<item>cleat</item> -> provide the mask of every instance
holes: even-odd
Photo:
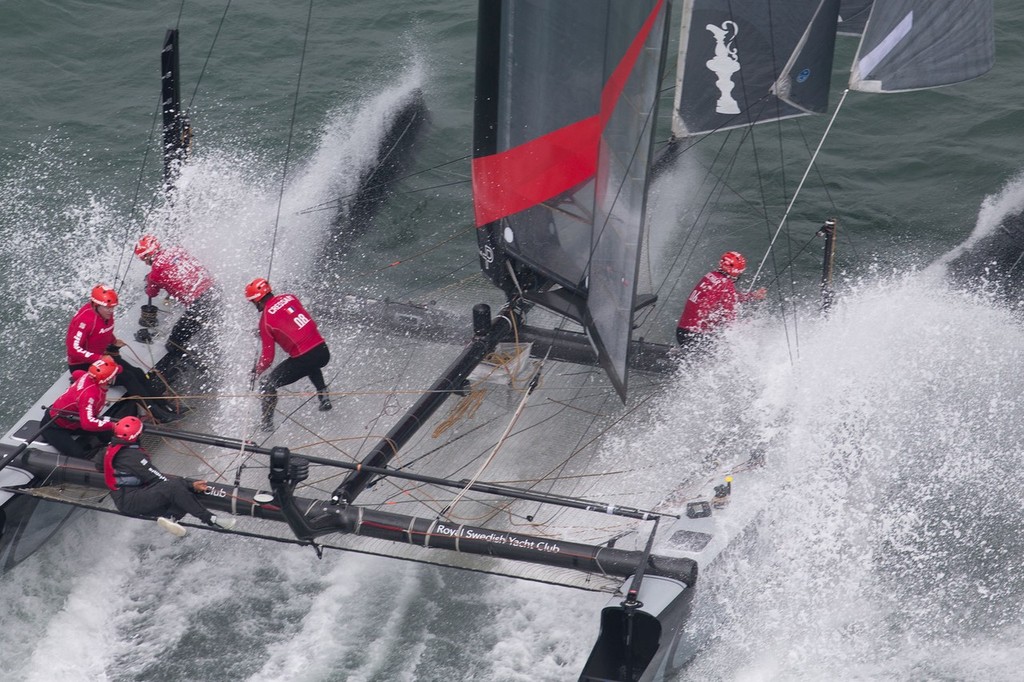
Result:
[[[179,524],[173,519],[165,517],[159,517],[157,520],[157,525],[164,530],[177,537],[182,537],[186,535],[187,529]]]

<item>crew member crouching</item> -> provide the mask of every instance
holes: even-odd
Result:
[[[110,418],[100,415],[105,406],[108,387],[120,370],[120,366],[108,355],[104,355],[89,365],[87,370],[72,371],[72,384],[47,410],[47,417],[41,434],[43,439],[65,456],[91,460],[96,450],[95,439],[102,445],[109,443],[113,435],[114,423]]]

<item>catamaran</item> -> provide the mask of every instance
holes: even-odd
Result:
[[[143,439],[163,469],[194,477],[202,460],[181,453],[197,446],[222,454],[201,502],[215,513],[241,516],[236,532],[256,538],[405,559],[607,593],[610,600],[600,615],[600,632],[580,680],[667,680],[693,656],[684,629],[701,573],[751,524],[768,495],[763,454],[756,442],[721,453],[664,452],[643,468],[621,464],[632,424],[656,423],[661,393],[679,361],[671,347],[637,338],[639,319],[658,299],[642,285],[648,197],[656,156],[657,114],[670,39],[671,3],[666,0],[480,1],[472,172],[480,269],[496,290],[494,305],[479,302],[463,320],[419,305],[341,296],[330,313],[356,334],[329,339],[333,349],[343,350],[347,391],[333,390],[343,423],[305,420],[298,393],[282,427],[262,442],[239,429],[231,435],[197,407],[177,428],[147,427]],[[695,135],[827,110],[833,46],[843,13],[838,0],[786,3],[786,11],[753,0],[732,2],[728,10],[708,0],[686,0],[683,7],[674,114],[675,154]],[[928,87],[972,78],[991,68],[991,5],[973,2],[932,3],[919,0],[877,3],[866,22],[851,84],[877,92]],[[64,457],[37,439],[41,412],[67,385],[63,376],[0,440],[4,526],[0,562],[6,569],[19,562],[77,509],[112,511],[101,472],[91,462]],[[187,155],[189,134],[172,86],[165,83],[165,154],[168,184]],[[156,357],[173,315],[129,341],[139,357]],[[868,3],[856,2],[846,16],[863,16]],[[822,231],[833,243],[835,222]],[[176,74],[173,56],[163,71]]]

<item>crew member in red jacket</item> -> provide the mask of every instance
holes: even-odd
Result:
[[[274,295],[268,280],[258,277],[245,287],[246,298],[253,303],[261,313],[259,328],[262,345],[261,354],[252,371],[253,380],[272,365],[275,353],[275,344],[279,344],[290,356],[281,363],[261,382],[260,390],[264,395],[262,405],[262,426],[264,430],[273,430],[273,414],[277,401],[277,388],[291,384],[303,377],[309,377],[318,393],[320,411],[326,411],[332,408],[321,369],[329,362],[330,355],[327,345],[317,328],[316,324],[297,298],[290,294]]]
[[[180,360],[190,355],[189,341],[204,325],[211,324],[216,313],[219,296],[213,276],[200,262],[180,246],[163,247],[153,235],[144,235],[135,246],[135,254],[152,268],[146,277],[146,294],[151,298],[157,296],[161,290],[165,290],[169,296],[185,306],[185,310],[173,327],[167,343],[167,353],[154,368],[164,374],[168,383],[172,383]]]
[[[722,255],[718,269],[705,275],[692,291],[688,298],[678,323],[676,336],[679,345],[686,345],[698,339],[707,338],[707,335],[718,330],[725,324],[735,320],[737,303],[764,299],[767,291],[763,288],[747,293],[736,291],[735,281],[745,271],[747,261],[739,252],[731,251]]]
[[[120,370],[119,366],[109,355],[104,355],[90,365],[87,370],[77,370],[72,373],[72,384],[48,409],[42,436],[44,440],[54,446],[60,453],[70,457],[91,459],[94,449],[83,436],[95,436],[102,445],[108,443],[113,435],[114,423],[110,418],[100,415],[105,405],[108,386]]]
[[[130,516],[155,517],[161,527],[178,536],[184,536],[187,530],[176,522],[187,514],[191,514],[210,526],[216,526],[229,530],[235,526],[235,518],[218,518],[199,502],[195,495],[204,493],[208,488],[207,482],[202,480],[190,481],[180,478],[168,478],[156,468],[150,455],[138,442],[144,426],[137,417],[127,416],[119,420],[114,426],[114,439],[105,451],[103,462],[104,478],[114,503],[119,511]]]
[[[114,311],[119,302],[117,293],[111,288],[101,284],[92,288],[89,301],[79,309],[70,322],[66,337],[69,371],[86,370],[90,364],[105,354],[109,354],[120,367],[120,371],[110,384],[124,386],[127,396],[138,396],[142,404],[158,422],[164,423],[178,419],[179,415],[164,402],[151,399],[163,395],[160,391],[153,390],[148,383],[144,372],[122,358],[119,351],[124,344],[114,333]]]

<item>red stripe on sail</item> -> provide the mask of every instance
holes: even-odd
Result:
[[[480,227],[543,202],[595,176],[601,135],[611,116],[665,0],[659,0],[602,90],[600,113],[568,125],[501,153],[472,159],[472,178],[476,225]]]

